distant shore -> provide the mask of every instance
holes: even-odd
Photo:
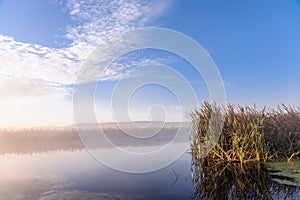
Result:
[[[83,149],[84,147],[77,132],[75,124],[70,126],[62,127],[50,127],[28,128],[6,129],[0,129],[0,154],[15,153],[31,153],[47,151],[66,150],[70,150]],[[164,127],[155,136],[145,139],[132,137],[123,132],[116,123],[86,124],[79,124],[78,127],[83,133],[88,135],[91,139],[96,138],[98,125],[110,140],[117,146],[139,146],[160,145],[165,144],[171,141],[177,132],[179,126],[183,126],[186,127],[187,132],[182,134],[189,134],[188,129],[188,123],[184,122],[181,124],[178,122],[168,122],[164,124],[163,122],[155,122],[150,125],[149,122],[143,121],[137,122],[122,122],[121,126],[129,130],[133,129],[142,135],[146,132],[143,130],[150,130],[159,127]],[[107,148],[96,141],[94,147],[97,148]]]

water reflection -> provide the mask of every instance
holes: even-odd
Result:
[[[268,170],[267,166],[263,163],[256,162],[244,164],[242,168],[239,163],[218,163],[205,158],[198,160],[193,159],[193,163],[191,168],[192,172],[192,177],[194,189],[192,199],[300,199],[299,187],[281,184],[274,181]]]
[[[16,132],[11,134],[0,132],[0,200],[63,199],[300,199],[300,187],[283,184],[277,179],[288,179],[293,182],[289,177],[284,177],[283,173],[277,173],[278,167],[269,168],[263,163],[249,163],[242,168],[237,164],[215,163],[205,159],[198,160],[194,158],[188,152],[172,165],[156,172],[145,174],[129,174],[116,171],[106,167],[94,159],[86,152],[77,136],[71,129],[68,133],[65,129],[61,131],[55,130],[42,132]],[[149,141],[137,141],[129,137],[122,137],[121,133],[111,129],[107,129],[110,138],[119,145],[134,151],[134,148],[141,148],[145,150],[152,145],[158,145],[166,143],[174,137],[174,127],[169,127]],[[96,147],[108,156],[112,155],[113,149],[102,147]],[[299,167],[292,172],[299,173]],[[135,165],[140,163],[131,163]]]
[[[129,174],[116,171],[106,167],[94,159],[83,149],[74,151],[52,151],[39,153],[25,154],[10,154],[0,155],[1,170],[0,171],[0,200],[49,199],[188,199],[192,191],[192,184],[189,175],[189,169],[190,157],[187,153],[171,166],[169,166],[162,170],[156,172],[145,174]],[[108,154],[109,149],[105,149]]]

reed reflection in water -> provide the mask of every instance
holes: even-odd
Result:
[[[191,168],[194,191],[192,195],[192,199],[295,199],[299,198],[299,187],[288,185],[280,184],[273,180],[272,176],[269,172],[266,164],[258,162],[254,162],[245,164],[242,170],[239,163],[217,163],[206,158],[198,159],[193,158]]]

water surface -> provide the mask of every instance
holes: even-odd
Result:
[[[257,197],[265,197],[265,199],[300,199],[300,186],[286,184],[280,181],[286,178],[279,170],[271,171],[263,166],[258,168],[252,167],[241,173],[236,174],[226,166],[202,168],[192,163],[192,158],[189,152],[184,153],[175,163],[160,170],[144,174],[132,174],[120,172],[109,168],[93,158],[83,147],[77,135],[61,132],[50,131],[46,134],[29,133],[15,134],[0,133],[0,200],[63,199],[194,199],[234,199],[238,198],[251,199],[257,199]],[[140,150],[168,142],[174,137],[172,126],[165,130],[167,134],[152,138],[150,142],[138,143],[134,140],[122,138],[118,132],[112,130],[111,138],[125,148]],[[108,156],[113,149],[105,147],[94,147]],[[135,166],[141,163],[130,163]],[[291,178],[289,182],[296,183]],[[295,173],[299,172],[296,167]]]

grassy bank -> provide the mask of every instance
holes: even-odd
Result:
[[[210,103],[204,102],[200,108],[193,111],[190,115],[192,122],[192,131],[191,146],[194,162],[198,162],[199,159],[204,157],[211,160],[216,163],[224,162],[229,163],[240,163],[242,167],[246,162],[256,161],[285,160],[289,162],[295,158],[300,157],[300,107],[279,105],[277,109],[260,109],[253,107],[246,107],[230,104],[225,108],[220,108]]]
[[[287,107],[283,105],[276,109],[262,109],[232,105],[230,104],[225,108],[219,108],[213,104],[204,102],[200,108],[193,111],[190,115],[192,122],[191,148],[192,152],[192,157],[191,170],[194,189],[192,199],[271,199],[274,197],[280,199],[292,199],[296,198],[299,191],[299,180],[298,176],[299,171],[300,147],[300,107]],[[284,162],[273,162],[275,161],[286,161]],[[291,164],[286,164],[286,162],[291,162]]]

